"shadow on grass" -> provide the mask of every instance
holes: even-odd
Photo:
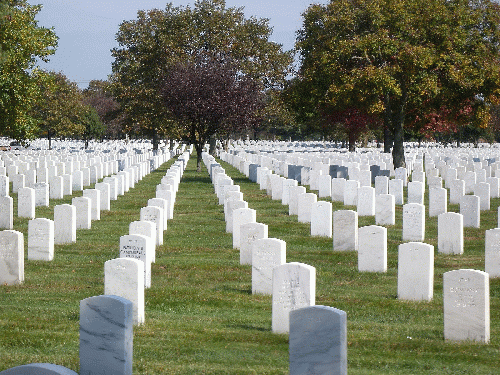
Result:
[[[271,328],[258,327],[249,325],[227,325],[228,328],[234,328],[247,330],[252,331],[271,332]]]

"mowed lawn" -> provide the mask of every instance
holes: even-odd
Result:
[[[163,245],[157,249],[156,263],[152,267],[152,287],[146,290],[146,323],[134,329],[134,374],[288,374],[288,336],[271,333],[271,296],[251,295],[251,266],[239,264],[239,251],[232,248],[232,235],[225,232],[223,207],[219,205],[206,169],[196,173],[196,155],[192,155],[184,174],[177,196],[173,219],[169,221]],[[316,304],[330,306],[346,311],[348,322],[348,374],[499,374],[500,282],[493,278],[490,283],[491,344],[445,342],[443,337],[442,274],[446,271],[463,268],[484,270],[484,230],[496,227],[499,199],[492,199],[491,211],[481,213],[481,229],[465,228],[465,254],[452,256],[437,254],[437,218],[426,218],[426,242],[435,246],[434,299],[430,302],[407,302],[397,300],[397,248],[401,241],[402,208],[397,205],[396,226],[388,226],[388,273],[358,273],[356,252],[332,252],[332,239],[311,237],[309,224],[297,223],[297,216],[288,216],[288,207],[271,199],[253,183],[228,164],[221,162],[227,173],[240,187],[249,206],[257,211],[257,221],[269,225],[269,236],[287,241],[287,262],[303,262],[317,269]],[[172,164],[172,160],[146,177],[127,193],[111,203],[111,212],[101,211],[101,221],[93,221],[91,230],[78,230],[76,244],[55,247],[55,259],[51,262],[27,261],[27,220],[17,218],[17,202],[14,194],[14,229],[25,233],[25,282],[18,286],[0,286],[0,371],[18,365],[36,362],[47,362],[65,366],[79,372],[79,300],[103,293],[104,261],[118,257],[119,236],[127,234],[129,222],[139,220],[139,211],[155,193],[156,186]],[[53,205],[71,202],[70,196],[45,208],[37,208],[36,217],[53,218]],[[375,224],[373,216],[359,219],[359,226]],[[334,209],[345,209],[342,204],[334,203]],[[458,212],[459,207],[450,205],[448,210]]]

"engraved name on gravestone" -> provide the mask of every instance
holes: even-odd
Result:
[[[488,343],[490,339],[490,303],[489,280],[488,273],[481,271],[469,269],[461,269],[447,272],[443,274],[443,294],[444,316],[444,336],[446,340],[457,341],[463,341],[467,340]]]
[[[424,240],[425,234],[425,206],[421,204],[414,203],[410,203],[403,206],[403,220],[402,241],[416,241],[420,242]]]
[[[266,238],[254,241],[252,245],[252,294],[272,294],[273,290],[272,282],[273,272],[274,268],[283,264],[286,262],[286,242],[282,240],[274,238]]]
[[[258,223],[248,223],[240,226],[240,264],[252,264],[252,250],[253,242],[260,239],[268,238],[268,227],[266,224]]]
[[[272,298],[272,331],[275,333],[289,333],[289,315],[291,311],[301,308],[315,305],[316,275],[316,269],[309,265],[301,263],[294,262],[284,264],[273,269],[273,276],[272,281],[273,285]]]
[[[150,253],[151,247],[150,238],[146,236],[140,235],[125,235],[120,237],[120,251],[119,249],[120,258],[132,258],[140,260],[144,263],[144,288],[151,288],[151,268],[152,254]]]

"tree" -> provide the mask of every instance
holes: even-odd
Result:
[[[138,128],[140,132],[153,138],[154,145],[158,136],[167,134],[173,137],[181,137],[185,128],[172,120],[172,116],[164,105],[163,98],[159,94],[163,88],[163,79],[173,67],[185,62],[193,64],[204,54],[226,58],[243,74],[256,82],[260,82],[264,90],[281,88],[290,69],[292,58],[291,53],[284,53],[279,45],[269,41],[271,30],[266,19],[245,18],[241,8],[226,8],[224,0],[197,0],[193,7],[176,7],[171,3],[163,10],[140,11],[136,20],[123,22],[116,37],[120,47],[113,50],[114,61],[113,66],[113,81],[117,98],[127,114],[127,130]]]
[[[500,99],[499,31],[500,17],[499,5],[488,0],[333,0],[327,5],[312,5],[304,14],[303,28],[299,31],[297,45],[301,58],[299,77],[300,84],[310,91],[312,108],[329,107],[331,111],[342,112],[349,108],[355,108],[368,115],[378,115],[394,139],[393,155],[394,167],[405,166],[403,149],[404,129],[417,118],[425,119],[429,112],[437,111],[444,106],[450,111],[451,120],[467,103],[472,107],[471,122],[475,126],[486,126],[488,119],[488,107]]]
[[[0,2],[0,134],[20,140],[33,138],[36,134],[36,121],[31,115],[31,109],[40,97],[40,88],[44,83],[45,75],[39,73],[37,69],[37,59],[47,61],[49,56],[54,53],[57,42],[57,38],[52,29],[43,28],[38,26],[35,17],[40,10],[42,6],[31,6],[25,0],[11,1]]]
[[[104,128],[104,135],[109,138],[123,138],[123,119],[124,115],[120,105],[115,98],[112,90],[111,83],[107,81],[97,80],[91,80],[87,88],[83,90],[83,102],[95,110]]]
[[[174,118],[177,123],[184,128],[183,134],[187,134],[187,140],[194,145],[197,152],[198,171],[201,171],[202,155],[203,148],[214,134],[224,135],[244,128],[257,119],[257,114],[263,103],[262,93],[259,83],[247,76],[241,74],[232,63],[225,58],[209,55],[202,55],[197,58],[195,62],[187,61],[178,63],[167,72],[163,84],[163,100],[165,107]]]
[[[42,86],[43,94],[43,100],[39,101],[33,112],[33,117],[37,118],[42,135],[46,135],[49,141],[49,150],[51,147],[51,139],[54,137],[79,137],[85,134],[86,127],[84,118],[89,110],[89,107],[84,105],[81,92],[75,83],[70,81],[65,75],[61,73],[50,72],[46,74],[46,85]]]

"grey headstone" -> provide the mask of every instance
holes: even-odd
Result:
[[[108,295],[90,297],[80,301],[80,375],[132,375],[133,333],[133,303],[121,297]]]
[[[317,305],[298,309],[290,312],[289,355],[290,375],[314,374],[319,375],[347,375],[347,316],[345,312],[331,307]]]
[[[11,368],[0,372],[0,375],[78,375],[77,373],[65,367],[57,365],[45,363],[34,363]]]

